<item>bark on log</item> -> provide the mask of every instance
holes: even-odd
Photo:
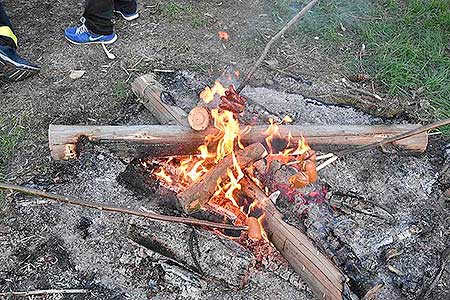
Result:
[[[328,258],[321,254],[305,234],[296,228],[288,224],[283,221],[283,216],[277,209],[270,199],[266,196],[264,192],[250,180],[244,179],[245,182],[241,182],[243,188],[243,192],[248,196],[265,203],[264,227],[269,239],[273,244],[287,260],[293,268],[306,282],[318,299],[327,299],[331,300],[343,299],[345,277]]]
[[[49,144],[52,157],[58,160],[76,157],[76,145],[81,136],[85,136],[90,140],[98,143],[108,148],[122,157],[132,157],[139,158],[160,156],[189,155],[195,153],[197,148],[204,143],[204,139],[207,134],[217,133],[217,129],[211,128],[202,132],[196,132],[187,127],[179,126],[146,125],[136,126],[83,126],[49,125]],[[374,125],[286,125],[280,126],[280,133],[286,137],[290,131],[294,138],[305,137],[310,145],[366,145],[384,138],[397,135],[419,127],[419,125],[404,124],[406,125]],[[426,132],[412,137],[395,142],[394,145],[406,150],[420,153],[426,150],[428,139]],[[246,145],[264,141],[264,132],[268,126],[253,126],[249,133],[243,136],[241,141]]]
[[[180,108],[174,105],[174,103],[165,103],[162,99],[163,86],[155,79],[154,75],[150,73],[136,78],[132,85],[132,90],[136,96],[140,99],[143,104],[161,124],[180,125],[187,126],[187,114]]]
[[[218,163],[196,182],[178,195],[181,204],[186,212],[191,212],[199,209],[203,205],[208,202],[213,195],[217,186],[217,182],[219,178],[223,179],[227,174],[227,169],[231,169],[233,165],[233,159],[230,154]],[[240,166],[244,168],[261,159],[267,156],[268,154],[264,146],[260,143],[255,143],[248,146],[242,150],[237,152],[236,156]]]
[[[158,254],[177,262],[185,268],[207,277],[208,279],[217,280],[225,283],[230,286],[239,287],[244,285],[250,268],[254,263],[254,259],[250,252],[235,242],[229,239],[210,231],[202,230],[196,230],[190,227],[177,224],[168,224],[160,222],[147,222],[146,226],[140,225],[130,225],[128,232],[129,238],[144,247]]]

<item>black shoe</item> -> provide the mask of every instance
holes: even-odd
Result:
[[[15,49],[9,46],[0,45],[0,80],[4,80],[14,82],[20,81],[36,74],[40,71],[40,67],[36,65],[32,64],[18,55]]]

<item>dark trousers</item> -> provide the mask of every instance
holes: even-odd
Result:
[[[0,1],[0,27],[5,26],[9,27],[11,30],[13,29],[12,24],[4,9],[3,5]],[[0,36],[0,45],[7,45],[15,48],[17,46],[16,45],[13,39],[9,37],[1,35]]]
[[[86,0],[85,9],[83,16],[86,19],[85,24],[90,31],[94,33],[104,35],[110,35],[113,31],[113,25],[112,21],[113,15],[113,10],[115,10],[127,13],[132,13],[136,11],[137,5],[137,0]]]

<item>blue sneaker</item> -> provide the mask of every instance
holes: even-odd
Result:
[[[71,27],[66,29],[64,34],[66,39],[71,43],[80,45],[83,44],[93,44],[98,43],[109,44],[113,43],[117,40],[117,36],[114,32],[109,35],[101,35],[90,32],[84,24],[78,27]]]
[[[14,48],[9,46],[0,45],[0,80],[4,80],[14,82],[16,82],[37,74],[40,70],[40,67],[31,63],[19,56]]]
[[[136,11],[132,13],[128,13],[119,11],[113,11],[118,14],[124,19],[128,21],[131,21],[137,19],[139,16],[139,14],[136,9]]]

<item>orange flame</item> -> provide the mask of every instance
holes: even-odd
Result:
[[[225,95],[225,89],[219,81],[216,81],[213,87],[212,88],[208,87],[207,87],[201,92],[199,96],[205,103],[209,103],[213,100],[215,95],[221,96]]]
[[[159,168],[161,169],[157,172],[152,173],[157,177],[157,178],[162,180],[168,183],[168,184],[172,184],[173,182],[173,181],[169,174],[168,175],[164,169],[165,168]]]

